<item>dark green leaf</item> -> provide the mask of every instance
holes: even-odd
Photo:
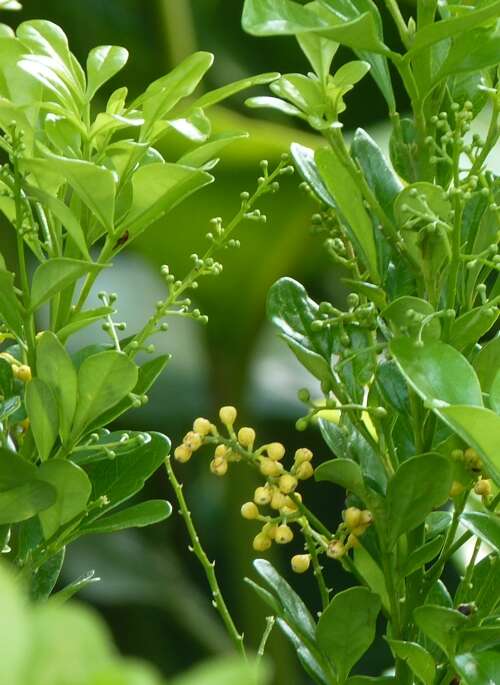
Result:
[[[393,407],[396,411],[405,415],[409,413],[409,398],[407,386],[403,378],[394,361],[390,360],[385,360],[377,366],[376,379],[378,389],[385,401]]]
[[[454,322],[451,329],[450,340],[455,348],[461,350],[479,341],[482,336],[488,332],[495,323],[499,315],[497,308],[493,307],[481,306],[473,309],[458,317]]]
[[[11,489],[37,478],[37,470],[34,465],[24,460],[15,453],[4,448],[0,448],[0,492]]]
[[[26,385],[25,402],[26,408],[30,421],[30,425],[39,454],[40,459],[43,461],[48,458],[57,438],[59,430],[59,416],[57,402],[55,395],[48,385],[38,378],[34,378]]]
[[[360,467],[357,463],[349,459],[342,459],[341,458],[324,462],[317,467],[315,471],[315,477],[317,481],[328,481],[336,484],[348,491],[352,492],[363,500],[366,498],[366,491]]]
[[[65,555],[65,548],[62,548],[39,568],[33,576],[30,586],[30,597],[34,600],[47,600],[56,584],[62,569]]]
[[[404,563],[401,573],[405,576],[410,575],[417,570],[433,559],[438,555],[442,548],[444,540],[444,536],[438,535],[428,542],[412,551]]]

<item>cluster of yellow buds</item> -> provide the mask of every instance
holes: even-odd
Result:
[[[462,464],[465,469],[466,473],[470,474],[466,480],[467,484],[458,480],[454,480],[450,490],[450,497],[454,498],[458,496],[471,486],[471,479],[477,479],[474,486],[474,492],[478,495],[484,497],[489,497],[492,493],[492,489],[491,482],[487,479],[482,477],[483,465],[480,456],[474,448],[470,447],[464,450],[458,449],[453,450],[450,455],[453,460]]]
[[[363,535],[373,522],[373,514],[368,510],[361,510],[356,507],[350,507],[343,511],[343,523],[341,523],[337,531],[337,537],[329,542],[326,552],[327,556],[334,559],[340,559],[352,548],[359,546],[359,538]]]

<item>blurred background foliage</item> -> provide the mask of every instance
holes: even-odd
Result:
[[[225,254],[223,276],[201,284],[197,304],[210,318],[206,327],[179,318],[157,342],[157,352],[171,351],[173,358],[145,408],[129,413],[128,422],[133,428],[165,431],[175,445],[196,415],[213,416],[221,404],[236,404],[244,424],[255,426],[261,441],[281,440],[290,451],[307,444],[320,460],[326,448],[314,433],[298,434],[293,426],[301,411],[295,392],[310,382],[265,322],[265,292],[276,279],[286,274],[302,281],[314,299],[339,301],[345,295],[338,270],[330,267],[321,249],[321,241],[308,230],[315,205],[298,187],[300,178],[285,178],[279,194],[266,198],[261,209],[268,214],[268,224],[245,224],[240,231],[241,249]],[[70,579],[93,567],[103,582],[93,585],[84,598],[101,608],[124,654],[150,659],[165,675],[172,675],[203,658],[231,649],[207,595],[204,578],[186,549],[186,536],[180,519],[175,519],[139,535],[128,533],[97,539],[86,538],[74,547],[65,570]],[[258,40],[244,34],[240,27],[242,0],[25,0],[23,11],[3,21],[46,18],[62,26],[77,57],[83,62],[90,47],[101,44],[125,45],[131,54],[127,67],[109,88],[127,83],[132,97],[195,49],[214,51],[217,58],[204,87],[216,87],[251,74],[274,70],[284,72],[307,71],[306,62],[293,39]],[[239,192],[253,189],[262,157],[275,164],[293,139],[314,146],[319,142],[307,132],[276,116],[244,109],[245,94],[211,116],[217,129],[247,130],[251,137],[230,147],[216,171],[216,181],[148,231],[99,283],[97,288],[117,291],[120,316],[132,328],[148,317],[164,286],[158,270],[164,262],[180,277],[189,266],[189,254],[203,251],[210,218],[220,216],[227,220],[239,209]],[[222,480],[208,474],[208,458],[201,457],[179,470],[201,535],[217,565],[238,625],[256,646],[264,626],[265,610],[241,578],[251,574],[253,525],[239,517],[240,504],[250,498],[255,485],[252,475],[239,468]],[[383,143],[389,132],[379,122],[385,115],[384,102],[369,77],[348,96],[348,108],[342,119],[347,130],[362,125]],[[305,683],[292,651],[276,631],[269,644],[276,666],[275,683]],[[343,505],[342,496],[326,484],[315,487],[314,506],[335,525]],[[361,667],[364,672],[383,670],[389,653],[379,639]],[[309,577],[291,579],[314,610],[319,601]],[[171,496],[164,473],[158,473],[147,496]],[[348,582],[333,562],[329,580],[338,591]],[[275,560],[286,575],[292,550],[288,547]],[[397,45],[397,34],[385,16],[387,43]],[[351,58],[347,48],[336,55],[336,67]],[[2,249],[8,253],[9,233],[3,230]],[[168,159],[172,148],[160,148]],[[303,491],[307,499],[310,484]]]

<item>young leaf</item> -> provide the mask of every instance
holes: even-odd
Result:
[[[91,491],[91,484],[87,475],[80,467],[67,460],[53,459],[41,465],[38,471],[38,478],[42,481],[50,484],[57,492],[56,502],[39,514],[40,521],[45,539],[49,539],[63,526],[85,512],[86,507]]]
[[[54,333],[45,330],[37,339],[36,355],[38,376],[53,392],[57,400],[59,417],[59,430],[63,443],[68,439],[75,411],[77,399],[77,374],[69,355]]]
[[[0,317],[3,321],[19,339],[23,339],[23,321],[19,303],[14,290],[14,275],[7,271],[0,269]]]
[[[94,419],[121,401],[128,393],[132,392],[136,384],[138,375],[137,366],[124,354],[114,350],[110,350],[88,356],[80,366],[78,373],[78,401],[72,429],[72,436],[75,440]]]
[[[78,537],[85,534],[96,534],[109,533],[132,528],[139,528],[148,526],[162,521],[169,517],[172,512],[172,508],[169,502],[162,500],[149,500],[127,508],[114,514],[105,516],[92,523],[82,526],[77,532]]]
[[[461,523],[471,532],[500,553],[500,519],[495,514],[478,512],[467,512],[461,516]]]
[[[211,161],[218,158],[219,153],[228,145],[235,141],[242,140],[248,138],[248,133],[244,132],[235,132],[233,133],[221,133],[213,136],[204,144],[196,147],[192,150],[184,154],[177,160],[177,164],[197,168],[201,168],[206,164]]]
[[[99,88],[110,79],[124,67],[128,59],[129,52],[124,47],[106,45],[97,47],[91,50],[87,59],[87,89],[85,95],[87,101],[91,100]]]
[[[400,658],[407,662],[414,674],[423,685],[433,685],[436,670],[436,666],[433,657],[420,645],[416,643],[392,639],[387,640],[395,656]]]
[[[42,481],[34,480],[17,487],[1,492],[0,493],[0,525],[16,523],[29,519],[38,513],[46,509],[53,504],[56,498],[56,491],[51,485]]]
[[[352,587],[336,595],[322,614],[319,620],[316,633],[317,642],[322,651],[336,666],[339,682],[344,683],[352,668],[360,659],[372,643],[375,637],[377,617],[381,607],[380,599],[366,588],[360,587]]]
[[[27,384],[25,394],[25,402],[31,428],[40,459],[43,461],[48,459],[57,438],[59,427],[59,415],[56,397],[50,387],[39,378],[34,378]]]
[[[100,270],[103,266],[88,262],[61,257],[59,258],[53,258],[42,263],[37,268],[33,277],[31,295],[31,310],[36,311],[42,304],[68,286],[90,272]]]
[[[275,80],[281,76],[278,72],[269,72],[242,79],[208,92],[204,94],[194,102],[193,106],[205,109],[214,105],[242,91],[258,85],[265,85]]]
[[[394,545],[400,535],[412,530],[424,522],[427,515],[435,508],[443,504],[448,498],[452,480],[452,468],[449,460],[437,454],[430,453],[409,458],[401,464],[393,477],[389,481],[386,501],[390,543]]]
[[[380,278],[378,270],[378,261],[372,223],[364,205],[362,196],[357,183],[346,169],[342,161],[334,150],[330,148],[321,148],[316,152],[315,159],[320,175],[326,186],[349,225],[351,234],[361,255],[363,255],[365,264],[369,271],[374,282],[379,284]]]
[[[500,659],[497,651],[481,651],[479,652],[460,654],[455,658],[454,662],[458,673],[463,680],[465,685],[493,685],[500,681]]]

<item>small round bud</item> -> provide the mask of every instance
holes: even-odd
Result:
[[[198,432],[190,431],[184,436],[183,440],[183,444],[187,446],[191,451],[196,451],[202,446],[203,442],[202,437]]]
[[[289,526],[285,524],[279,525],[276,531],[275,540],[277,544],[287,544],[291,542],[294,536],[293,532]]]
[[[235,407],[231,406],[225,406],[220,409],[219,413],[219,417],[222,423],[227,426],[232,426],[236,419],[237,415],[237,411]]]
[[[313,456],[312,451],[307,448],[300,448],[296,450],[294,459],[296,464],[301,464],[304,462],[308,462],[312,460]]]
[[[449,496],[452,498],[454,498],[461,494],[465,489],[464,485],[458,481],[453,481],[452,485],[450,489]]]
[[[250,427],[242,427],[238,432],[238,440],[241,446],[245,448],[251,449],[255,441],[256,434],[254,429]]]
[[[467,467],[473,470],[481,470],[481,460],[478,454],[474,449],[469,447],[465,450],[464,455],[464,459]]]
[[[291,560],[291,564],[292,570],[296,573],[300,574],[305,573],[309,569],[311,561],[311,556],[308,554],[303,554],[299,555],[294,555]]]
[[[366,526],[370,526],[373,522],[373,515],[371,511],[369,510],[362,510],[361,513],[360,520],[360,524]]]
[[[23,364],[14,368],[13,364],[12,369],[14,374],[17,379],[23,382],[29,382],[32,378],[31,368],[27,365]]]
[[[267,445],[266,450],[269,458],[274,461],[278,461],[282,459],[285,454],[285,447],[281,443],[275,442]]]
[[[223,444],[218,444],[216,448],[214,454],[214,458],[224,458],[228,455],[229,449]]]
[[[242,517],[246,519],[251,520],[257,519],[260,513],[258,508],[254,502],[249,501],[243,504],[241,508],[241,513]]]
[[[268,458],[261,458],[260,465],[260,470],[263,475],[267,477],[276,477],[280,476],[283,470],[283,466],[278,462],[276,462]]]
[[[285,494],[289,494],[293,492],[297,486],[298,483],[296,478],[289,474],[285,474],[280,477],[279,482],[279,488],[281,492]]]
[[[227,460],[221,457],[217,457],[210,462],[210,469],[213,474],[220,477],[224,476],[227,472],[228,468],[228,464]]]
[[[298,511],[298,506],[288,495],[285,499],[285,503],[283,507],[280,508],[280,514],[284,516],[290,516],[294,514]]]
[[[183,444],[175,448],[174,454],[174,458],[181,463],[186,463],[192,457],[192,452],[187,445]]]
[[[334,540],[329,543],[327,548],[326,553],[329,558],[336,559],[340,559],[345,555],[346,551],[345,545],[339,540]]]
[[[272,544],[272,540],[266,535],[261,532],[254,537],[252,545],[254,550],[258,552],[262,552],[266,551],[270,548]]]
[[[286,505],[287,497],[277,489],[275,489],[272,495],[270,504],[271,508],[276,509],[274,510],[279,510],[283,509]]]
[[[349,530],[353,530],[362,524],[361,517],[362,517],[362,513],[360,509],[356,507],[348,507],[343,513],[343,518],[346,525]]]
[[[209,434],[211,430],[211,423],[205,418],[199,417],[194,421],[193,426],[193,431],[197,433],[202,436],[205,436]]]
[[[257,487],[254,493],[254,502],[259,505],[264,506],[270,503],[272,498],[273,492],[271,488],[267,486],[261,486]]]
[[[488,479],[479,479],[475,485],[474,490],[475,493],[483,497],[490,496],[492,492],[492,488],[491,483]]]
[[[298,467],[295,472],[296,477],[300,480],[306,480],[310,478],[314,475],[314,468],[310,462],[302,462]]]
[[[310,400],[310,392],[305,388],[303,388],[298,391],[298,400],[304,403],[308,403]]]
[[[263,527],[261,532],[271,540],[275,540],[276,534],[276,532],[278,528],[277,524],[272,523],[268,521]]]

